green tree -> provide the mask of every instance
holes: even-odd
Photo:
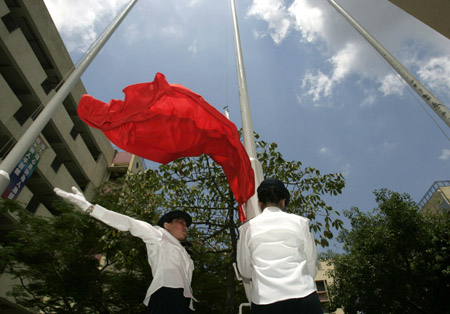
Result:
[[[142,241],[131,236],[113,229],[85,215],[59,205],[61,214],[53,219],[36,218],[22,209],[18,230],[11,233],[0,254],[8,258],[6,270],[23,279],[22,284],[13,293],[21,304],[31,307],[37,305],[47,312],[120,313],[139,313],[143,308],[141,304],[151,279],[151,273]],[[236,247],[239,223],[236,202],[227,183],[223,170],[208,157],[203,155],[197,158],[183,158],[171,163],[137,174],[127,176],[114,182],[109,182],[102,186],[94,202],[114,211],[155,224],[164,212],[174,209],[184,209],[193,215],[194,221],[189,231],[190,249],[195,265],[193,284],[194,295],[200,302],[195,304],[198,313],[235,313],[239,304],[246,301],[242,285],[236,280],[233,267],[236,257]],[[303,168],[301,162],[284,160],[275,143],[257,142],[257,153],[264,170],[265,177],[277,177],[284,181],[292,195],[288,211],[308,217],[317,236],[316,241],[326,247],[335,230],[339,230],[343,223],[338,217],[339,213],[326,204],[322,197],[341,193],[344,186],[344,180],[341,174],[323,174],[311,167]],[[46,259],[44,264],[32,262],[41,252],[52,255]],[[102,254],[106,260],[102,269],[93,255]],[[20,251],[22,247],[35,253],[22,257]],[[52,269],[53,264],[61,265],[61,269]]]
[[[236,259],[236,248],[239,226],[236,203],[227,183],[226,178],[221,168],[208,157],[204,155],[197,158],[183,158],[176,161],[139,174],[127,176],[121,185],[108,185],[99,196],[108,197],[112,195],[118,198],[111,202],[112,209],[130,216],[156,223],[161,214],[171,209],[183,209],[194,215],[194,222],[190,229],[191,254],[195,264],[193,284],[194,295],[200,302],[195,305],[198,313],[235,313],[238,305],[246,301],[242,286],[236,281],[233,265]],[[302,168],[301,162],[284,160],[275,143],[270,144],[262,141],[257,141],[257,153],[266,177],[277,177],[285,182],[292,195],[288,211],[306,216],[311,220],[311,227],[318,236],[317,242],[324,246],[328,246],[328,240],[333,237],[332,230],[339,230],[342,226],[342,221],[338,219],[339,213],[333,210],[323,199],[324,195],[338,195],[344,187],[344,180],[341,174],[321,174],[318,170],[311,167]]]
[[[123,309],[130,309],[130,312],[139,313],[139,307],[144,308],[141,304],[144,293],[128,292],[123,286],[133,278],[142,278],[141,274],[134,276],[135,270],[130,268],[122,272],[106,271],[113,268],[113,264],[107,263],[100,264],[101,253],[110,251],[100,239],[111,230],[64,203],[55,204],[55,208],[59,211],[59,215],[51,218],[35,216],[20,206],[16,201],[2,200],[0,204],[0,215],[13,215],[17,222],[11,231],[1,238],[0,265],[2,273],[8,273],[18,280],[18,284],[8,293],[14,297],[17,303],[27,308],[39,310],[43,313],[123,313]],[[145,292],[146,282],[140,291]],[[132,285],[139,286],[139,279]],[[128,304],[135,304],[132,308]]]
[[[408,194],[401,194],[384,189],[374,192],[378,206],[372,213],[363,213],[357,207],[345,212],[351,223],[352,231],[341,231],[339,238],[343,243],[344,254],[332,256],[331,260],[335,268],[331,273],[334,283],[331,289],[334,307],[343,307],[346,313],[382,314],[387,313],[450,313],[450,303],[447,298],[450,293],[450,218],[449,214],[436,215],[426,215],[418,212],[418,207]]]

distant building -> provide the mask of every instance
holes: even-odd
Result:
[[[330,302],[331,296],[330,296],[328,287],[333,283],[332,278],[329,277],[328,272],[333,269],[333,265],[329,265],[327,261],[319,260],[318,271],[315,277],[315,282],[318,296],[323,308],[325,314],[344,314],[343,310],[339,308],[334,312],[328,312],[326,309],[326,304]]]
[[[435,181],[419,202],[419,211],[425,213],[448,213],[450,210],[450,179],[445,181]]]
[[[438,32],[450,39],[450,24],[449,20],[450,12],[450,1],[448,0],[388,0],[393,3],[408,13],[421,21]]]
[[[127,173],[137,173],[145,170],[145,167],[141,158],[137,156],[127,152],[123,151],[116,152],[116,154],[111,164],[108,168],[110,175],[111,179],[124,176]]]
[[[93,196],[97,187],[112,176],[122,175],[129,171],[136,172],[144,169],[141,159],[125,152],[117,152],[101,131],[88,127],[78,116],[76,110],[79,98],[87,92],[80,81],[66,98],[54,116],[40,134],[36,134],[36,141],[18,164],[17,168],[10,174],[11,184],[6,191],[1,191],[2,197],[15,199],[22,203],[29,211],[37,215],[48,216],[56,213],[51,203],[58,198],[53,191],[54,186],[69,190],[73,185],[82,190],[89,200]],[[73,69],[74,65],[50,16],[43,0],[0,0],[0,161],[4,159],[17,142],[52,98]],[[23,313],[5,294],[13,281],[4,273],[0,278],[0,313]],[[11,228],[15,218],[9,216],[0,216],[0,238]]]

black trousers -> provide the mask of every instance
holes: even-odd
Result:
[[[189,308],[191,298],[184,297],[182,288],[172,288],[162,287],[152,294],[147,308],[147,314],[187,314],[192,312]]]
[[[322,305],[321,307],[320,301],[316,292],[313,293],[303,298],[290,299],[276,302],[275,303],[260,305],[252,303],[251,308],[251,313],[254,314],[319,314],[323,314]]]

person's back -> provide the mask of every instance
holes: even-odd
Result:
[[[249,247],[250,255],[250,263],[253,269],[251,275],[253,284],[252,295],[252,301],[262,305],[284,299],[303,297],[311,293],[315,290],[313,278],[315,274],[315,250],[309,235],[308,220],[299,216],[285,213],[275,207],[269,207],[264,209],[263,213],[251,220],[241,232],[246,234],[242,241]]]
[[[316,247],[311,233],[309,229],[309,220],[300,216],[283,212],[284,207],[289,203],[289,193],[281,181],[270,179],[264,181],[258,189],[258,196],[263,212],[240,227],[240,237],[238,243],[238,267],[243,277],[251,279],[251,291],[252,313],[275,313],[282,310],[284,314],[290,311],[297,313],[299,309],[310,311],[304,313],[323,313],[315,290],[314,277],[316,273]]]

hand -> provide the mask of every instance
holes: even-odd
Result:
[[[86,200],[86,199],[83,194],[76,187],[72,187],[72,189],[73,193],[69,193],[62,190],[58,188],[54,188],[54,192],[59,196],[65,200],[73,204],[85,212],[92,204]]]

